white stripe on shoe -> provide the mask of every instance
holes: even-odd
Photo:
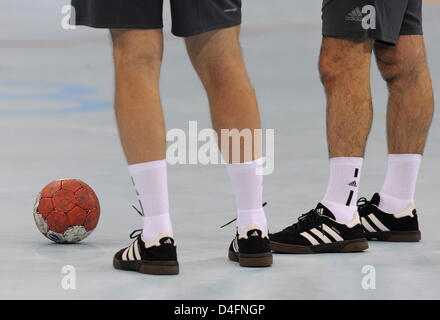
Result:
[[[233,245],[233,249],[237,254],[239,251],[238,242],[237,238],[238,237],[234,238]]]
[[[123,261],[127,261],[128,259],[127,260],[127,255],[129,248],[126,248],[123,253],[122,258]]]
[[[324,223],[323,228],[326,233],[327,233],[333,238],[337,241],[344,241],[344,239],[337,233],[332,229],[326,225]]]
[[[372,222],[378,228],[382,231],[391,231],[379,221],[374,214],[369,214],[368,217]]]
[[[310,231],[318,237],[327,244],[332,242],[331,240],[320,231],[315,228],[311,229]]]
[[[370,232],[376,232],[376,231],[368,222],[364,217],[361,218],[362,224],[367,231]]]
[[[312,245],[319,245],[320,243],[312,236],[307,232],[303,232],[301,233],[300,234],[300,235],[307,239]]]
[[[136,260],[134,259],[133,250],[133,244],[135,243],[132,243],[129,248],[128,255],[128,259],[131,261]]]
[[[138,245],[138,240],[137,238],[133,245],[134,247],[134,253],[136,260],[141,260],[141,258]]]

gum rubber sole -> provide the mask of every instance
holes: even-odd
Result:
[[[363,238],[362,239],[358,239],[343,241],[336,242],[328,244],[324,244],[312,246],[307,246],[295,245],[270,241],[270,245],[273,251],[278,253],[301,254],[306,254],[329,253],[341,253],[360,252],[369,248],[367,239]]]
[[[179,265],[177,261],[122,261],[118,259],[114,258],[113,263],[114,268],[119,270],[134,271],[145,274],[158,275],[177,275],[179,272]]]
[[[421,232],[419,231],[388,231],[384,232],[366,232],[366,236],[368,240],[384,241],[389,242],[419,242],[421,239]]]
[[[232,251],[229,251],[228,256],[231,261],[237,262],[239,263],[241,267],[268,267],[272,265],[273,263],[273,258],[272,253],[268,252],[269,253],[257,254],[238,254]]]

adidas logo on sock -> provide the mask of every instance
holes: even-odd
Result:
[[[256,231],[255,231],[250,235],[253,236],[259,236],[259,233]]]
[[[165,244],[172,244],[172,243],[171,239],[167,239],[164,243]]]
[[[359,7],[358,7],[354,9],[346,15],[345,20],[347,21],[362,22],[363,18],[363,16],[362,12]]]
[[[324,212],[323,208],[320,208],[315,211],[320,215],[322,215]]]
[[[352,181],[352,182],[347,185],[354,187],[357,187],[357,185],[356,181]]]

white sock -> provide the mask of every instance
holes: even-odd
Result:
[[[330,176],[327,190],[323,200],[321,203],[325,206],[332,212],[339,223],[347,223],[351,221],[357,211],[357,206],[356,206],[358,194],[363,158],[357,157],[336,157],[330,159]]]
[[[379,194],[381,199],[379,206],[379,208],[383,211],[391,213],[398,213],[404,211],[408,206],[414,202],[414,196],[419,169],[422,159],[422,155],[418,154],[390,154],[388,160],[388,168],[384,184]]]
[[[263,175],[257,174],[262,168],[262,159],[244,163],[228,164],[226,166],[229,177],[235,194],[237,206],[237,220],[238,232],[241,234],[245,234],[250,227],[257,227],[262,230],[264,235],[267,231],[267,222],[263,207]]]
[[[172,236],[172,226],[169,211],[168,184],[167,183],[167,165],[166,160],[155,161],[129,165],[129,171],[131,175],[134,186],[144,214],[144,226],[142,236],[144,241],[148,243],[156,242],[161,234]]]

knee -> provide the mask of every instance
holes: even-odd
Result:
[[[320,58],[319,63],[319,70],[320,78],[322,83],[326,88],[331,87],[335,84],[340,76],[341,69],[340,68],[337,64],[337,62],[331,56],[322,54]]]
[[[160,69],[162,61],[162,51],[161,46],[150,43],[140,43],[139,39],[124,39],[123,37],[120,39],[113,39],[113,52],[115,64],[122,67],[130,67],[130,66],[138,68],[142,67],[152,71]]]
[[[398,57],[391,55],[386,56],[377,56],[377,63],[383,79],[390,85],[395,85],[404,82],[411,82],[416,81],[419,76],[424,68],[424,63],[422,58],[404,59],[399,59]]]
[[[186,43],[188,54],[194,67],[202,79],[206,84],[212,82],[220,86],[232,81],[244,71],[244,63],[238,37],[238,29],[232,28],[206,33],[186,39]]]
[[[242,81],[244,73],[245,73],[243,65],[238,55],[225,55],[219,54],[216,56],[212,55],[203,59],[197,59],[197,61],[193,60],[193,64],[207,90],[220,90],[226,88],[230,88],[231,85],[236,85],[238,81]]]
[[[360,82],[360,79],[364,84],[368,83],[365,81],[369,76],[371,57],[372,46],[373,42],[370,40],[351,40],[331,38],[324,38],[321,49],[321,52],[319,62],[319,69],[321,81],[326,89],[335,85],[339,84],[342,86],[346,86],[354,81]]]
[[[143,67],[147,68],[151,70],[156,70],[160,69],[162,61],[162,54],[159,52],[145,48],[138,48],[134,45],[126,45],[114,44],[114,56],[115,64],[119,66],[136,67]]]

